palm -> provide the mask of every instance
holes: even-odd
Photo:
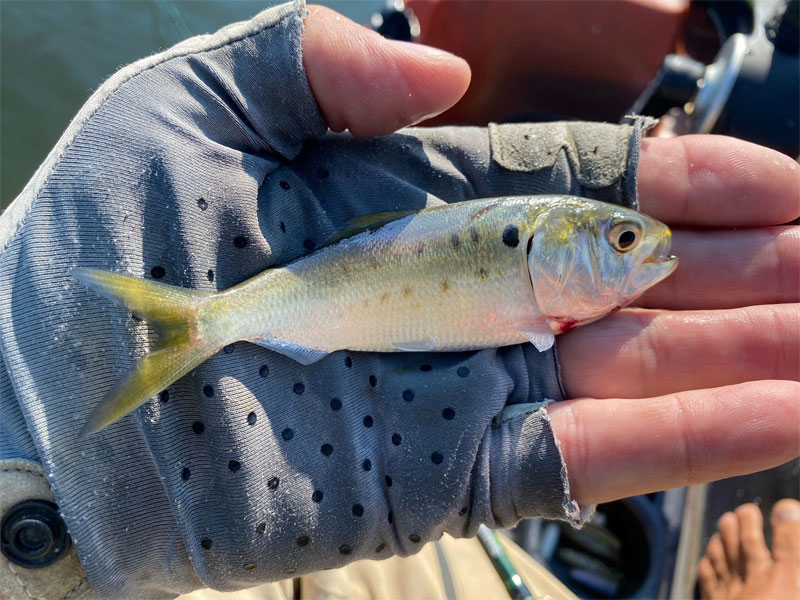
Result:
[[[576,499],[582,502],[594,502],[761,469],[794,458],[798,444],[798,408],[800,369],[800,227],[779,226],[800,216],[800,183],[796,162],[765,149],[729,139],[696,136],[673,140],[647,140],[640,166],[639,193],[642,210],[676,227],[673,249],[682,262],[674,275],[645,294],[635,307],[562,337],[558,346],[567,395],[580,399],[551,408],[554,426],[562,442]]]

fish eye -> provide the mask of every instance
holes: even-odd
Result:
[[[621,253],[627,253],[637,246],[641,238],[641,228],[638,224],[631,222],[623,222],[615,225],[609,232],[609,242],[615,250]]]

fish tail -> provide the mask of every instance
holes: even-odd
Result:
[[[83,436],[100,430],[124,416],[164,389],[215,353],[224,345],[220,340],[205,339],[198,327],[198,317],[202,315],[212,293],[192,290],[95,269],[77,268],[72,271],[73,276],[99,294],[120,304],[155,327],[158,335],[158,345],[138,363],[125,379],[116,385],[93,411],[79,435]]]

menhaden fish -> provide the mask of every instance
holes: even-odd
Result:
[[[572,196],[529,196],[473,200],[402,213],[386,213],[359,218],[330,245],[280,268],[272,268],[232,288],[218,293],[198,291],[99,270],[78,267],[71,272],[78,280],[154,325],[159,342],[100,403],[81,432],[92,433],[121,418],[230,343],[244,339],[288,356],[307,366],[338,350],[386,352],[405,351],[456,351],[508,345],[530,340],[541,352],[553,346],[555,335],[596,320],[628,304],[648,288],[668,276],[678,264],[670,254],[671,232],[667,226],[641,213],[614,205]]]

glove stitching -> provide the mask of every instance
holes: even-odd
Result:
[[[18,573],[15,569],[12,563],[9,560],[7,563],[10,571],[14,574],[15,578],[27,596],[33,600],[49,600],[46,598],[32,595],[29,591],[27,585],[23,582]]]
[[[26,208],[25,212],[16,225],[13,234],[9,235],[5,244],[0,249],[0,256],[8,248],[19,233],[44,188],[48,183],[54,171],[65,155],[89,123],[111,97],[115,93],[119,91],[123,86],[140,75],[152,69],[163,65],[175,59],[212,52],[224,47],[258,36],[280,24],[283,18],[273,23],[265,24],[255,32],[251,32],[236,38],[226,40],[212,47],[199,50],[189,50],[167,57],[132,74],[107,91],[105,96],[98,106],[85,117],[80,127],[53,160],[48,173],[36,192],[34,198]],[[292,15],[300,13],[290,13]]]

